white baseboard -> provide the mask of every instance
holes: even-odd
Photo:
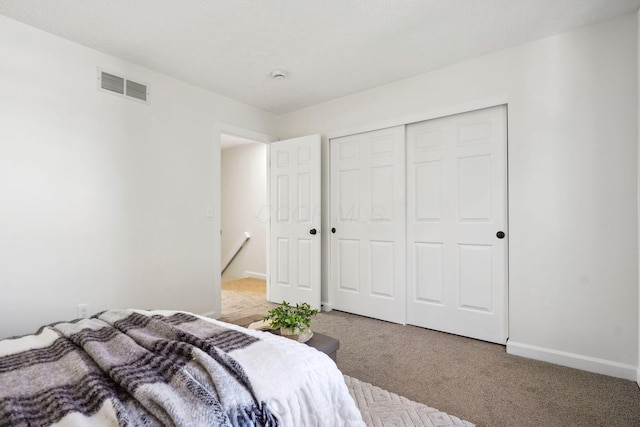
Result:
[[[267,275],[265,274],[248,271],[245,271],[244,273],[244,277],[249,278],[253,278],[257,279],[266,280],[267,279]]]
[[[640,382],[640,370],[635,366],[602,359],[540,347],[516,342],[509,340],[506,347],[506,353],[529,358],[596,373],[636,381]]]
[[[329,312],[333,310],[333,307],[331,303],[329,303],[321,302],[321,311],[325,312]]]
[[[637,383],[639,387],[640,385],[640,368],[638,368],[637,372],[636,383]]]

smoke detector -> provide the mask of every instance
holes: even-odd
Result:
[[[287,78],[288,74],[286,70],[282,69],[276,69],[271,72],[271,77],[275,80],[283,80]]]

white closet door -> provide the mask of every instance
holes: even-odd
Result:
[[[507,238],[497,237],[499,232],[507,233],[506,160],[507,145],[506,122],[506,106],[500,106],[418,123],[407,126],[407,278],[408,287],[407,321],[411,324],[498,343],[505,343],[508,335],[507,324]]]
[[[321,283],[320,279],[321,251],[320,228],[321,220],[321,142],[319,134],[270,143],[270,188],[271,218],[270,237],[269,301],[280,303],[284,300],[293,304],[307,302],[314,308],[320,309],[321,303]]]
[[[391,128],[333,139],[330,141],[331,151],[331,299],[335,309],[403,324],[406,320],[405,249],[405,139],[404,126]]]

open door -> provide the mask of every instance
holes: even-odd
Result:
[[[286,301],[293,304],[307,302],[314,308],[320,309],[321,301],[321,139],[319,134],[270,143],[270,204],[271,210],[269,247],[269,300],[276,303]]]

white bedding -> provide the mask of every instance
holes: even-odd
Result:
[[[306,345],[265,332],[254,331],[188,313],[171,311],[111,310],[88,319],[45,326],[37,334],[0,341],[0,426],[116,426],[120,425],[167,426],[273,426],[314,427],[365,426],[361,416],[336,365],[328,356]]]
[[[238,354],[230,353],[244,367],[252,381],[256,394],[264,399],[281,421],[283,426],[310,427],[320,426],[335,427],[365,427],[361,415],[348,391],[343,375],[328,356],[313,348],[290,339],[266,332],[245,329],[241,327],[207,319],[233,329],[261,338],[261,341],[252,345],[252,355],[245,352]]]

